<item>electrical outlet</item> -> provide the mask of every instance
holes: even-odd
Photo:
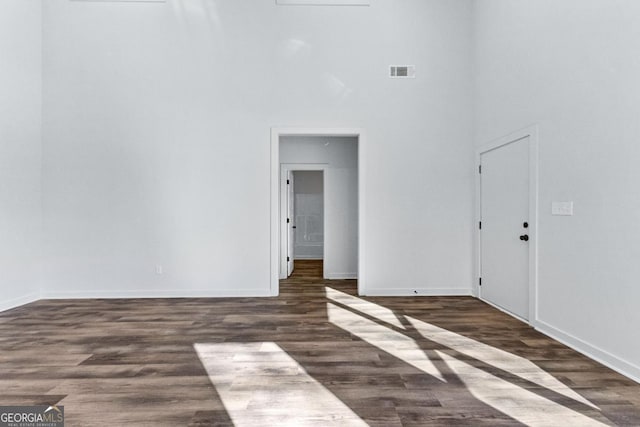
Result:
[[[163,274],[163,269],[162,265],[156,265],[155,272],[156,270],[156,274],[160,275]]]

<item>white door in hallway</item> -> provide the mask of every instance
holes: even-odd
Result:
[[[529,157],[529,137],[525,137],[485,152],[480,155],[481,169],[480,177],[481,217],[480,241],[481,249],[481,276],[480,297],[485,300],[525,320],[529,320]]]
[[[291,275],[294,269],[294,258],[295,236],[295,210],[294,176],[293,171],[288,171],[287,178],[287,278]]]

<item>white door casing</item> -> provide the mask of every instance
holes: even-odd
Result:
[[[270,148],[271,154],[270,180],[271,194],[271,266],[270,270],[271,294],[275,296],[279,294],[279,279],[283,277],[286,270],[286,263],[281,262],[287,258],[283,256],[283,243],[285,231],[281,219],[283,210],[287,208],[283,206],[282,171],[282,166],[280,162],[280,136],[316,136],[339,137],[358,137],[358,273],[358,295],[366,295],[366,280],[364,267],[366,263],[366,214],[366,139],[365,132],[359,128],[343,128],[293,127],[272,127],[271,132]],[[321,167],[317,169],[313,166],[309,168],[297,168],[294,170],[325,170]],[[325,249],[329,244],[328,236],[325,232]],[[325,186],[326,190],[326,173],[324,173]],[[325,230],[327,229],[325,216]]]
[[[286,183],[287,187],[287,217],[286,221],[287,229],[287,277],[291,276],[294,269],[294,258],[295,236],[295,208],[294,175],[292,170],[289,170],[287,174],[287,179]]]

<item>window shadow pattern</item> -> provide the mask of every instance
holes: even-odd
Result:
[[[64,405],[67,425],[152,425],[156,426],[309,425],[434,426],[454,425],[491,426],[640,425],[640,385],[581,355],[474,298],[452,297],[361,298],[356,295],[356,281],[324,281],[320,269],[299,265],[300,275],[281,282],[281,295],[275,298],[175,299],[43,300],[0,314],[0,405]]]
[[[246,343],[257,339],[265,354],[255,347],[234,352],[234,359],[261,364],[259,372],[239,373],[237,379],[212,375],[212,383],[219,388],[246,390],[245,403],[229,411],[230,417],[237,425],[255,424],[260,419],[295,425],[357,425],[358,419],[369,425],[399,426],[416,425],[631,425],[640,422],[640,409],[620,391],[640,390],[637,384],[537,332],[528,326],[472,298],[460,297],[363,298],[356,296],[356,281],[327,281],[294,276],[282,282],[277,312],[265,315],[237,314],[224,320],[242,332],[227,342]],[[323,393],[309,395],[315,402],[307,414],[303,389],[292,383],[283,388],[281,376],[268,385],[269,370],[278,368],[277,360],[282,357],[290,359],[295,373],[320,386]],[[260,323],[269,326],[258,335],[251,329]],[[209,357],[216,360],[214,345]],[[233,394],[225,397],[234,404]],[[314,410],[316,403],[322,409],[319,413]]]

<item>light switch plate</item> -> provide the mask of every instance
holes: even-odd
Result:
[[[565,216],[573,216],[573,201],[565,201],[561,202],[557,202],[552,202],[552,207],[551,211],[552,215]]]

